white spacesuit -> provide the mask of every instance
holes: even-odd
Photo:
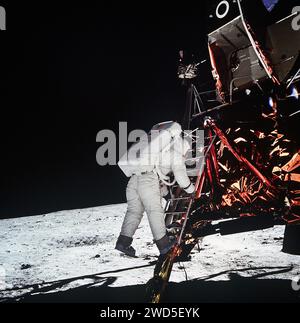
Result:
[[[131,245],[133,238],[132,238],[138,227],[143,216],[144,211],[146,211],[152,234],[161,255],[167,253],[174,243],[166,234],[166,229],[164,217],[164,213],[161,202],[161,183],[166,180],[166,175],[173,173],[175,179],[181,188],[191,195],[195,189],[187,174],[185,163],[185,157],[190,146],[187,140],[180,137],[176,139],[175,144],[166,151],[161,152],[157,165],[152,171],[141,172],[137,171],[131,176],[127,186],[126,194],[128,206],[119,237],[117,241],[116,248],[130,256],[135,256],[135,250]]]

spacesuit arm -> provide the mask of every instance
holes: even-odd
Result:
[[[175,178],[180,187],[190,194],[194,192],[195,188],[193,184],[188,177],[186,168],[185,161],[183,156],[176,156],[176,157],[172,166],[172,170]]]

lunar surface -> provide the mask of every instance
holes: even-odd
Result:
[[[0,300],[6,302],[16,301],[31,302],[82,302],[88,301],[99,302],[143,302],[147,282],[153,275],[154,263],[157,258],[158,252],[153,242],[146,215],[144,217],[135,236],[133,245],[137,251],[137,259],[121,255],[114,247],[126,209],[126,204],[120,204],[76,210],[63,211],[42,215],[0,220]],[[205,237],[199,246],[193,250],[191,261],[174,264],[166,296],[166,301],[179,302],[190,301],[195,302],[242,301],[300,301],[297,280],[300,276],[300,256],[286,254],[281,252],[284,226],[275,226],[267,229],[223,236],[217,234]]]

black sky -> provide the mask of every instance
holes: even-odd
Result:
[[[99,167],[95,158],[97,150],[96,133],[103,129],[117,130],[119,121],[128,121],[128,131],[138,128],[148,130],[157,122],[174,119],[180,121],[184,113],[185,93],[176,76],[179,49],[187,47],[206,51],[205,36],[205,8],[197,9],[197,17],[177,8],[161,12],[154,8],[137,8],[139,12],[134,13],[131,8],[105,8],[99,5],[85,4],[62,7],[43,3],[39,5],[7,6],[7,32],[1,33],[2,53],[2,140],[2,177],[0,217],[8,217],[30,215],[65,209],[94,206],[125,201],[125,188],[127,180],[117,166]]]

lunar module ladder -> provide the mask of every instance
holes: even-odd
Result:
[[[194,170],[196,173],[192,181],[195,187],[195,192],[193,195],[185,196],[186,194],[178,185],[174,185],[171,189],[171,197],[167,202],[165,209],[166,221],[166,226],[171,225],[172,230],[176,230],[176,226],[172,228],[172,224],[178,224],[176,238],[176,242],[174,246],[167,255],[158,260],[154,272],[154,276],[147,284],[147,290],[151,303],[158,303],[160,302],[170,277],[174,261],[179,258],[182,252],[182,246],[186,227],[194,201],[201,196],[204,182],[204,175],[205,161],[208,154],[213,146],[216,136],[209,135],[211,137],[203,139],[209,139],[208,145],[201,148],[203,152],[200,156],[194,151],[198,149],[197,145],[197,134],[198,127],[190,132],[188,135],[191,138],[194,155],[199,157],[190,158],[195,162],[202,160],[199,164],[198,162],[199,168]],[[188,114],[187,119],[187,125],[190,127],[192,116],[197,113],[201,113],[201,108],[203,105],[201,98],[195,86],[191,82],[187,102],[187,110]],[[178,220],[174,222],[174,217],[178,217]]]

